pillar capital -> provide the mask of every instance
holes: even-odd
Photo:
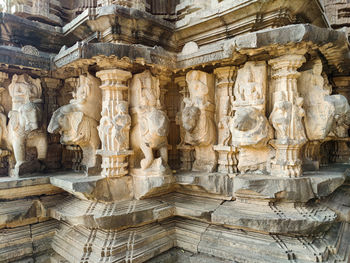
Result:
[[[294,54],[290,55],[285,55],[269,60],[268,62],[274,71],[272,75],[273,79],[277,79],[285,77],[290,78],[295,78],[299,77],[300,73],[296,70],[306,61],[304,55]]]
[[[0,83],[4,82],[5,80],[9,78],[8,74],[4,72],[0,72]]]
[[[235,66],[228,66],[226,67],[220,67],[215,69],[214,72],[214,73],[218,79],[228,78],[234,76],[237,70],[237,67]]]
[[[107,69],[105,70],[97,71],[96,76],[101,79],[102,83],[102,84],[101,88],[107,85],[110,86],[126,81],[132,77],[132,76],[131,72],[119,69]]]

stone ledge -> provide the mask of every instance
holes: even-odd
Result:
[[[133,200],[133,182],[131,176],[126,176],[118,178],[106,178],[99,176],[87,176],[79,174],[71,173],[63,176],[55,176],[50,179],[51,184],[61,188],[66,191],[74,195],[83,200],[98,200],[104,202],[108,202],[128,200]]]
[[[176,193],[174,193],[151,199],[119,202],[108,204],[80,200],[74,197],[68,197],[62,200],[60,204],[47,208],[51,217],[63,221],[68,222],[72,225],[83,226],[89,228],[96,228],[108,230],[113,229],[121,229],[135,227],[142,225],[175,217],[190,218],[197,221],[201,221],[209,224],[211,223],[235,229],[239,228],[268,233],[279,233],[299,235],[307,235],[319,232],[323,232],[327,230],[331,224],[335,222],[337,216],[334,212],[320,204],[301,205],[286,203],[276,204],[259,202],[254,204],[250,203],[244,203],[237,201],[224,201],[217,199],[211,199]]]
[[[327,168],[314,172],[305,172],[303,176],[298,178],[282,178],[265,175],[242,175],[230,176],[226,174],[214,173],[200,173],[190,172],[175,174],[176,182],[175,190],[187,194],[204,196],[226,200],[236,199],[234,198],[249,200],[281,201],[290,202],[306,202],[315,198],[319,198],[327,196],[344,183],[347,173],[345,165],[340,167]]]
[[[333,211],[321,205],[312,204],[314,205],[303,206],[292,204],[258,204],[260,203],[255,204],[227,201],[218,207],[213,213],[211,217],[211,222],[217,224],[235,228],[252,229],[263,232],[272,233],[279,233],[299,235],[310,235],[326,231],[335,221],[337,216]]]
[[[228,229],[224,227],[212,225],[187,219],[174,218],[169,220],[120,231],[111,230],[107,232],[99,230],[67,225],[66,223],[61,223],[61,227],[53,241],[53,249],[68,261],[73,262],[79,262],[83,257],[87,262],[113,261],[122,260],[136,262],[143,262],[172,248],[176,247],[192,253],[199,253],[202,259],[213,257],[210,262],[224,262],[220,259],[242,262],[290,262],[291,257],[299,262],[332,262],[334,258],[347,259],[350,251],[345,248],[349,245],[350,231],[349,224],[336,224],[322,236],[296,237],[277,234],[269,234],[257,233],[235,229]],[[84,253],[84,246],[90,248],[88,253]],[[148,262],[164,262],[153,259]],[[173,261],[184,263],[185,261]],[[103,246],[100,244],[108,244]]]
[[[312,199],[328,196],[330,194],[337,188],[343,184],[345,180],[345,172],[339,172],[335,171],[331,172],[323,171],[319,171],[297,178],[282,178],[267,176],[245,175],[240,175],[234,178],[234,196],[239,199],[244,199],[246,200],[251,199],[275,201],[298,202],[306,202]]]
[[[0,200],[10,200],[28,197],[33,196],[48,195],[52,195],[63,192],[61,191],[63,190],[50,184],[50,176],[48,175],[46,176],[34,176],[30,177],[18,178],[6,177],[0,178]]]
[[[216,199],[227,200],[232,200],[237,199],[249,201],[261,200],[275,202],[300,202],[305,203],[312,199],[318,199],[329,195],[336,189],[344,183],[349,171],[345,171],[348,166],[338,166],[340,167],[327,168],[314,172],[305,172],[303,176],[298,178],[290,178],[274,177],[266,175],[238,175],[234,176],[225,174],[215,173],[183,172],[170,177],[138,177],[126,176],[118,178],[104,178],[100,176],[86,176],[81,174],[69,173],[51,176],[50,180],[51,184],[64,190],[84,200],[89,200],[105,202],[111,202],[127,200],[132,200],[134,196],[138,199],[147,198],[173,191],[192,195],[203,196]],[[135,183],[140,189],[140,193],[136,193]],[[140,178],[146,179],[141,182]]]

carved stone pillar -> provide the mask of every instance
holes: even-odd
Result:
[[[2,105],[2,99],[3,95],[2,93],[6,90],[4,89],[6,88],[0,87],[0,175],[7,174],[8,162],[8,158],[11,154],[11,152],[7,149],[5,139],[6,133],[6,129],[7,117],[3,106]],[[1,84],[6,80],[8,79],[8,74],[4,73],[5,72],[0,72],[0,84]]]
[[[236,155],[237,151],[237,147],[230,145],[231,135],[228,125],[229,117],[231,113],[231,107],[230,102],[234,100],[233,96],[234,78],[236,74],[237,68],[235,67],[222,67],[214,70],[214,74],[216,75],[216,94],[215,94],[217,103],[216,106],[216,121],[218,128],[218,144],[214,146],[214,150],[218,151],[218,172],[225,173],[237,173],[237,159]]]
[[[129,148],[129,132],[131,123],[131,119],[128,110],[128,87],[127,82],[132,76],[130,72],[116,69],[97,71],[97,76],[102,80],[102,84],[100,87],[102,90],[102,108],[100,124],[98,128],[102,149],[97,151],[98,154],[102,156],[102,171],[101,175],[105,177],[120,177],[126,175],[128,172],[128,164],[127,157],[133,153]]]
[[[143,11],[147,10],[146,9],[146,0],[98,0],[98,6],[107,6],[112,4],[116,4],[124,7],[133,8]]]
[[[185,107],[184,98],[189,98],[190,95],[187,86],[186,82],[186,78],[185,76],[182,76],[175,78],[175,84],[179,86],[180,90],[179,92],[181,95],[180,104],[179,109],[180,109],[176,117],[176,122],[178,126],[179,124],[180,130],[180,142],[177,146],[177,148],[180,152],[181,168],[181,170],[186,171],[190,171],[192,168],[192,164],[194,160],[193,151],[194,151],[194,147],[190,145],[185,145],[184,140],[185,135],[185,131],[182,125],[181,120],[181,116],[182,112]]]
[[[350,151],[349,142],[350,138],[349,137],[347,138],[343,138],[335,142],[335,147],[333,155],[333,161],[339,163],[350,163]],[[350,76],[345,76],[341,77],[334,77],[333,80],[336,86],[336,90],[335,88],[336,93],[340,94],[347,98],[347,99],[350,104]]]
[[[165,96],[168,91],[167,86],[171,82],[171,78],[164,74],[159,74],[160,88],[160,97],[161,109],[166,112],[165,101]]]
[[[32,5],[32,13],[36,15],[40,15],[42,16],[49,17],[50,7],[50,5],[49,0],[33,0]]]
[[[60,87],[61,81],[60,79],[50,78],[43,78],[43,80],[42,80],[45,84],[46,92],[46,96],[47,100],[46,101],[47,107],[47,111],[48,123],[54,111],[59,108],[57,97],[58,97],[58,91]]]
[[[46,110],[45,112],[47,123],[49,123],[53,114],[59,107],[57,98],[58,96],[58,91],[61,86],[61,80],[53,78],[42,78],[42,82],[45,88],[45,106]],[[49,169],[56,169],[61,167],[62,153],[62,147],[60,143],[60,138],[59,134],[49,134],[48,139],[48,153],[46,165],[47,165]]]
[[[299,97],[297,86],[297,78],[301,75],[297,70],[305,61],[304,55],[285,55],[268,61],[272,68],[272,77],[274,84],[273,103],[274,107],[270,117],[270,121],[275,129],[275,140],[271,140],[271,145],[275,148],[276,152],[275,158],[272,160],[271,169],[271,174],[275,176],[284,177],[298,177],[302,174],[300,154],[302,146],[306,143],[305,129],[302,120],[305,114],[302,106],[303,102],[303,98]]]

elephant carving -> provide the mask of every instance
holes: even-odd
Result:
[[[47,136],[44,126],[42,122],[43,117],[40,98],[42,91],[39,78],[35,80],[25,74],[20,76],[14,75],[12,81],[9,87],[9,92],[12,99],[12,110],[8,113],[9,121],[7,129],[2,132],[7,132],[6,140],[9,148],[11,149],[14,155],[15,162],[14,169],[11,173],[16,176],[26,172],[33,172],[44,167],[42,163],[46,157],[48,145]],[[36,166],[32,163],[28,162],[26,158],[26,149],[33,146],[37,151],[37,158],[41,163]]]
[[[83,152],[83,158],[81,164],[85,166],[86,170],[92,168],[96,166],[96,151],[100,146],[100,141],[97,130],[98,122],[92,118],[89,117],[80,111],[76,111],[72,105],[68,104],[58,109],[54,112],[48,127],[48,133],[58,133],[61,135],[60,139],[60,143],[64,145],[79,145]]]
[[[100,141],[97,128],[99,122],[101,118],[101,99],[100,81],[90,74],[80,75],[80,76],[77,82],[77,86],[73,94],[73,98],[70,103],[61,107],[54,112],[48,127],[48,132],[53,133],[59,133],[61,136],[60,141],[62,145],[79,146],[83,152],[83,158],[81,163],[89,174],[93,174],[98,173],[100,169],[98,160],[95,152],[100,148]]]

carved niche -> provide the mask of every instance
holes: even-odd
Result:
[[[238,169],[241,173],[252,172],[267,172],[271,153],[271,149],[268,145],[268,141],[273,137],[273,131],[265,115],[266,101],[267,75],[267,65],[263,60],[261,62],[247,62],[244,67],[238,70],[237,77],[234,88],[234,100],[232,103],[233,116],[229,122],[229,127],[232,138],[232,145],[239,148],[238,161]]]
[[[96,151],[100,146],[100,141],[97,128],[101,115],[101,91],[99,87],[100,81],[88,73],[88,74],[80,76],[76,90],[73,94],[73,98],[70,103],[61,107],[54,112],[48,127],[48,131],[51,133],[58,133],[61,135],[60,140],[61,144],[66,145],[75,145],[80,147],[83,152],[83,158],[81,163],[85,168],[87,172],[92,174],[98,172],[99,168],[99,163],[96,155]]]
[[[141,172],[147,174],[167,174],[171,172],[168,166],[168,145],[167,138],[169,130],[169,120],[166,114],[162,109],[163,108],[160,101],[160,93],[159,78],[152,75],[150,71],[147,70],[142,73],[134,75],[131,84],[131,94],[130,98],[131,102],[132,124],[131,133],[131,143],[134,154],[131,158],[130,163],[131,168],[134,168],[133,173],[137,172],[137,168],[141,168]],[[155,158],[156,153],[160,158]]]
[[[214,98],[214,80],[212,75],[198,70],[192,70],[186,74],[186,79],[190,96],[188,98],[184,98],[185,108],[182,110],[181,123],[185,131],[184,142],[186,144],[194,146],[195,152],[195,160],[192,167],[192,171],[199,171],[214,172],[217,165],[217,156],[213,146],[216,142],[216,126],[214,120],[215,109]]]
[[[14,154],[15,162],[14,170],[10,171],[12,175],[18,175],[29,172],[33,172],[43,168],[43,162],[46,157],[48,144],[46,131],[43,124],[42,99],[41,101],[42,91],[41,83],[40,79],[34,79],[25,73],[24,75],[14,75],[11,83],[8,88],[12,101],[12,108],[9,114],[8,135],[8,142],[12,149]],[[41,161],[38,164],[35,159],[34,161],[36,165],[26,159],[26,152],[28,147],[36,148],[37,154],[37,160]]]

